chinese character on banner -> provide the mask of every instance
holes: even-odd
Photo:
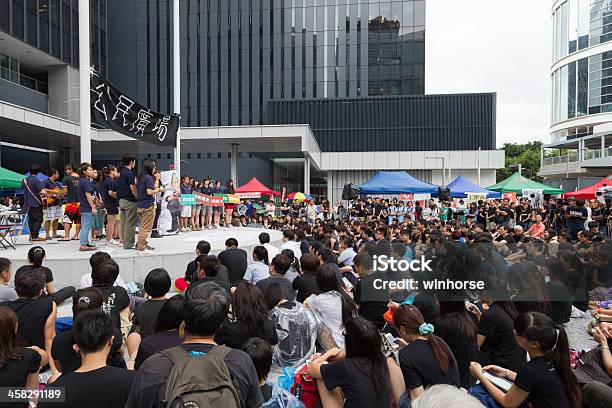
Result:
[[[171,116],[166,115],[159,119],[153,128],[153,132],[156,132],[158,136],[160,142],[163,142],[166,136],[167,130]]]
[[[411,193],[402,193],[400,196],[400,201],[405,201],[403,202],[409,201],[413,201],[414,197],[415,196]]]
[[[137,119],[133,123],[130,129],[132,131],[136,128],[135,134],[140,133],[143,137],[143,133],[148,125],[150,124],[150,119],[152,115],[149,109],[141,109],[137,115]]]
[[[104,84],[100,84],[90,91],[97,95],[97,97],[95,100],[94,105],[94,109],[95,109],[104,115],[104,120],[108,120],[106,112],[106,107],[102,99],[102,96],[105,90],[105,86]]]
[[[129,115],[130,108],[131,108],[135,102],[128,98],[124,95],[120,95],[118,101],[116,105],[116,111],[112,119],[113,121],[116,120],[120,112],[123,121],[122,125],[123,127],[127,126],[128,122],[126,120],[126,115],[130,116]]]

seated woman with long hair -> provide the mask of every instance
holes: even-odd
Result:
[[[470,368],[472,375],[479,380],[483,387],[493,398],[497,403],[504,407],[518,407],[526,400],[534,407],[577,408],[581,407],[581,395],[576,378],[571,370],[568,338],[562,326],[556,325],[550,317],[538,312],[531,312],[520,315],[514,322],[515,335],[517,343],[529,353],[530,361],[516,372],[503,367],[492,365],[482,367],[478,362],[472,362]],[[485,371],[508,379],[514,383],[506,393],[502,392],[484,376]]]
[[[0,307],[0,387],[38,389],[39,380],[38,375],[40,367],[47,364],[47,356],[45,352],[37,347],[27,347],[19,342],[17,334],[18,319],[14,311],[7,307]],[[28,404],[20,401],[12,403],[6,402],[1,405],[8,408],[16,407],[22,408]]]
[[[241,349],[250,337],[259,337],[266,341],[271,345],[275,345],[278,341],[277,335],[272,321],[267,318],[267,309],[266,300],[260,289],[256,286],[247,282],[243,282],[236,287],[231,297],[231,315],[226,319],[221,327],[215,335],[214,339],[217,344],[225,345],[232,348]]]
[[[381,349],[381,337],[376,327],[369,321],[359,316],[348,320],[345,326],[346,338],[346,351],[334,348],[321,355],[315,355],[312,362],[308,366],[308,373],[317,380],[321,402],[324,407],[340,407],[344,406],[357,407],[389,407],[391,403],[391,392],[389,368]],[[343,404],[343,395],[345,400]]]
[[[342,333],[345,328],[346,322],[357,315],[357,307],[355,303],[342,286],[338,277],[341,275],[337,264],[325,263],[319,267],[315,280],[321,292],[319,295],[312,295],[305,300],[304,305],[315,315],[319,328],[319,343],[326,349],[333,348],[334,345],[339,348],[344,348],[345,344],[345,340]]]
[[[401,338],[400,343],[408,343],[399,350],[399,365],[401,369],[401,376],[392,375],[393,396],[399,408],[409,407],[411,401],[420,396],[428,386],[439,384],[460,385],[458,367],[452,352],[448,346],[441,338],[434,334],[434,326],[425,322],[421,313],[414,305],[401,304],[395,311],[393,317],[397,331]],[[395,364],[394,360],[389,359],[390,364]],[[397,380],[403,376],[403,382]]]

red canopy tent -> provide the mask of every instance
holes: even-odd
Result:
[[[573,197],[577,199],[592,199],[596,197],[595,193],[596,193],[599,188],[606,186],[612,187],[612,175],[609,175],[593,185],[577,191],[565,193],[563,196],[565,198]]]
[[[235,193],[259,193],[262,195],[272,196],[276,196],[280,195],[280,193],[269,188],[262,184],[257,178],[253,177],[252,179],[245,184],[235,189]]]

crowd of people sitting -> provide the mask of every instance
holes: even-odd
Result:
[[[13,273],[9,259],[0,260],[0,387],[64,388],[66,402],[52,404],[71,407],[260,406],[395,407],[607,407],[612,406],[612,301],[612,244],[608,238],[610,202],[585,202],[554,200],[533,209],[528,201],[486,200],[458,209],[443,201],[431,200],[427,204],[376,199],[357,199],[347,206],[282,204],[263,216],[262,226],[282,230],[282,244],[274,246],[267,231],[261,231],[258,244],[248,254],[234,237],[226,239],[226,249],[214,255],[208,242],[197,242],[194,260],[185,266],[185,272],[151,269],[139,291],[122,279],[119,266],[107,252],[95,251],[90,259],[91,270],[81,276],[81,288],[54,288],[53,272],[44,265],[45,249],[32,246],[27,264]],[[593,320],[583,332],[597,343],[591,350],[571,350],[566,328],[572,317],[592,313]],[[384,258],[408,265],[416,259],[429,266],[420,269],[380,268],[379,261]],[[58,318],[58,307],[72,297],[72,319]],[[483,282],[480,286],[459,285],[431,286],[432,282]],[[148,195],[158,188],[155,181],[144,186]],[[248,215],[248,224],[258,224],[256,215]],[[16,402],[5,406],[25,407],[28,403]],[[42,399],[38,406],[55,406]],[[230,223],[241,218],[232,212]],[[221,212],[213,221],[224,222]]]

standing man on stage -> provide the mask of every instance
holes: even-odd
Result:
[[[136,165],[136,158],[128,154],[124,154],[122,161],[123,165],[121,169],[119,178],[117,181],[117,196],[119,200],[119,205],[121,212],[121,227],[123,235],[123,246],[126,250],[135,248],[135,233],[137,218],[137,201],[136,197],[137,193],[135,177],[132,171]]]
[[[71,241],[70,234],[72,224],[76,226],[74,237],[71,239],[77,240],[79,235],[81,222],[77,188],[79,180],[79,175],[72,164],[68,163],[65,167],[65,171],[66,175],[62,181],[63,196],[65,197],[66,203],[64,212],[64,216],[62,221],[64,226],[64,238],[59,241]]]
[[[56,169],[50,169],[49,179],[44,182],[44,187],[47,191],[48,194],[47,199],[47,204],[44,209],[45,217],[45,224],[46,240],[50,240],[57,237],[58,223],[62,213],[62,201],[61,197],[62,193],[62,185],[59,181],[59,171]]]
[[[47,194],[42,182],[36,177],[40,171],[40,166],[37,164],[32,164],[30,172],[30,176],[24,179],[23,183],[24,199],[24,204],[27,209],[29,233],[30,233],[30,241],[44,241],[45,239],[39,237],[39,233],[43,220],[43,206],[42,197]]]

